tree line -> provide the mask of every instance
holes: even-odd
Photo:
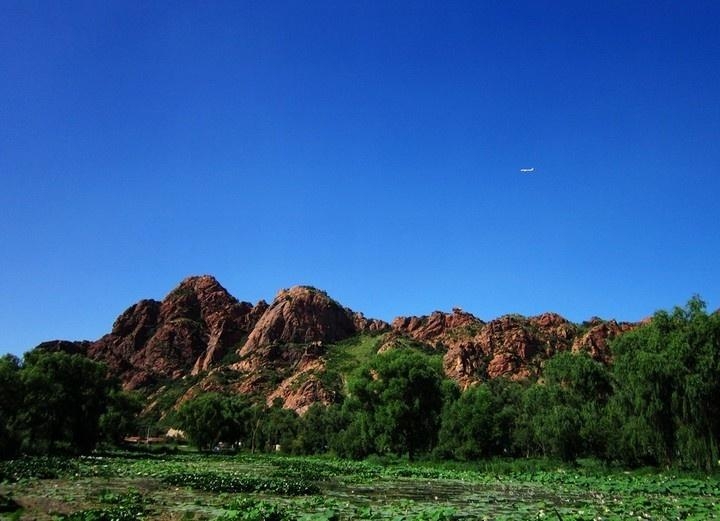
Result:
[[[349,380],[345,399],[329,406],[314,404],[302,417],[276,403],[271,406],[255,403],[245,396],[204,393],[183,404],[177,414],[177,424],[201,451],[228,445],[250,451],[282,451],[300,454],[332,453],[341,457],[362,458],[372,455],[470,460],[494,457],[550,457],[570,461],[587,456],[628,466],[655,465],[711,470],[718,466],[720,430],[720,313],[708,314],[704,302],[694,297],[685,307],[656,313],[651,321],[616,338],[611,344],[612,364],[605,366],[583,353],[561,353],[547,361],[537,381],[488,380],[463,391],[444,376],[440,357],[411,348],[398,349],[376,356]],[[0,362],[0,455],[61,451],[80,452],[91,450],[99,441],[117,441],[132,428],[139,406],[137,400],[119,390],[117,383],[106,377],[104,367],[75,354],[30,352],[22,361],[6,356]]]
[[[108,377],[106,367],[81,355],[35,350],[26,353],[22,360],[9,354],[0,359],[0,458],[9,458],[24,454],[78,454],[90,452],[101,442],[118,443],[129,433],[136,429],[136,420],[142,406],[139,397],[122,391],[118,381]]]

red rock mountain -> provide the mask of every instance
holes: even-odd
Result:
[[[115,322],[111,332],[89,346],[87,352],[91,358],[105,362],[122,380],[127,388],[138,388],[166,378],[179,378],[189,373],[207,369],[244,341],[267,306],[262,300],[255,307],[249,303],[239,301],[228,293],[212,276],[188,277],[162,301],[143,300],[127,309]]]
[[[531,317],[508,315],[486,322],[457,308],[447,313],[437,311],[428,316],[396,318],[391,324],[364,316],[340,305],[324,292],[308,286],[299,286],[280,291],[270,305],[262,301],[254,305],[231,296],[212,276],[194,276],[184,280],[161,301],[142,300],[129,308],[116,319],[111,332],[94,342],[52,341],[40,345],[42,349],[78,352],[105,363],[128,389],[143,389],[176,380],[189,381],[183,400],[207,389],[252,394],[271,402],[279,398],[285,406],[302,412],[315,402],[329,403],[338,399],[339,388],[330,386],[325,376],[328,362],[334,355],[337,343],[355,338],[370,339],[375,351],[390,349],[413,342],[442,353],[446,374],[464,387],[478,381],[503,376],[515,379],[537,376],[545,360],[561,351],[586,351],[597,360],[609,362],[608,341],[636,325],[595,319],[581,325],[574,324],[553,312]]]

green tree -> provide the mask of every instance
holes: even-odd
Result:
[[[522,390],[520,384],[500,378],[469,388],[457,398],[447,400],[443,412],[437,454],[441,457],[450,457],[463,460],[469,460],[498,455],[509,455],[513,452],[512,439],[518,407]]]
[[[185,433],[191,443],[201,450],[209,450],[215,447],[219,442],[233,443],[245,441],[248,436],[250,429],[249,423],[251,407],[250,403],[242,396],[228,396],[208,391],[184,403],[179,410],[178,417],[180,427]]]
[[[299,419],[297,437],[293,446],[293,452],[304,454],[318,454],[328,452],[332,445],[335,435],[344,428],[341,414],[341,407],[338,403],[327,406],[315,402]]]
[[[612,443],[616,453],[628,464],[657,463],[664,465],[679,464],[709,470],[717,465],[720,437],[720,314],[707,315],[704,301],[694,296],[684,309],[677,307],[670,313],[663,311],[657,312],[649,323],[616,339],[612,345],[615,361],[613,369],[615,392],[611,406],[608,410],[608,422],[614,437]]]
[[[568,403],[567,392],[557,385],[538,383],[528,388],[523,395],[522,405],[518,431],[520,435],[518,441],[527,454],[536,454],[557,457],[567,461],[573,460],[580,453],[581,444],[580,429],[581,425],[577,410]]]
[[[579,439],[574,451],[564,451],[567,457],[571,457],[571,452],[581,455],[601,455],[606,452],[608,434],[604,420],[605,408],[613,392],[611,374],[606,366],[592,359],[588,354],[583,352],[577,353],[564,352],[556,355],[547,362],[543,372],[543,378],[547,386],[557,386],[562,390],[559,394],[561,404],[572,409],[577,417],[570,423],[574,426],[579,426]]]
[[[478,385],[467,390],[454,402],[443,410],[442,424],[439,434],[438,453],[462,460],[470,460],[488,456],[492,453],[495,427],[493,411],[494,399],[487,385]]]
[[[579,402],[583,402],[591,400],[605,404],[612,392],[612,385],[610,373],[606,367],[593,359],[586,353],[582,352],[578,353],[562,352],[548,360],[543,370],[542,376],[546,384],[557,385],[570,392],[573,399]]]
[[[80,355],[71,355],[61,352],[31,351],[25,355],[20,374],[21,386],[24,392],[21,410],[17,418],[22,432],[22,451],[30,453],[42,453],[64,451],[85,453],[93,449],[100,437],[99,418],[105,412],[113,385],[107,377],[105,366]]]
[[[361,440],[372,441],[374,450],[381,453],[407,454],[411,460],[419,453],[431,450],[436,445],[443,400],[442,370],[439,359],[435,359],[414,350],[397,349],[378,356],[363,367],[349,387],[352,398],[360,412],[348,428],[351,432],[356,431]]]
[[[261,420],[259,424],[259,437],[256,441],[258,447],[270,452],[275,451],[278,446],[282,452],[292,452],[300,425],[300,421],[296,412],[290,409],[283,408],[281,399],[276,399],[271,407],[264,408]]]
[[[607,369],[584,353],[562,352],[547,361],[540,381],[531,386],[524,392],[515,437],[516,441],[525,453],[557,457],[570,462],[579,456],[601,453],[606,449],[607,437],[602,421],[605,407],[612,391],[611,380]]]
[[[10,458],[16,455],[20,447],[20,434],[18,430],[18,415],[21,405],[21,398],[24,394],[20,379],[20,363],[18,359],[10,354],[0,358],[0,459]]]
[[[108,405],[106,410],[102,415],[99,420],[101,436],[104,440],[116,444],[120,444],[126,436],[140,432],[138,417],[143,408],[141,396],[134,392],[122,391],[119,389],[113,389],[108,396]]]
[[[342,458],[360,459],[374,452],[375,448],[371,423],[371,414],[356,396],[347,396],[342,405],[338,417],[338,423],[339,427],[331,437],[330,444],[332,451]]]

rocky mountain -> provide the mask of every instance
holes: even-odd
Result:
[[[161,301],[143,300],[131,306],[117,318],[110,333],[93,342],[51,341],[38,348],[81,353],[107,364],[113,374],[120,378],[125,388],[152,391],[155,397],[174,382],[182,383],[180,394],[173,399],[178,402],[208,390],[251,394],[270,403],[280,399],[285,406],[303,413],[314,402],[329,403],[339,399],[346,372],[362,361],[342,350],[369,350],[371,354],[413,343],[443,355],[445,372],[463,387],[488,379],[502,376],[517,379],[533,377],[539,374],[545,360],[561,351],[586,351],[597,360],[609,362],[608,341],[636,325],[596,319],[576,325],[553,312],[531,317],[508,315],[486,322],[460,309],[418,317],[398,317],[389,324],[381,320],[370,319],[341,305],[321,290],[306,286],[280,290],[270,305],[263,301],[253,304],[237,300],[212,277],[205,275],[186,278]]]
[[[122,380],[126,388],[133,389],[144,387],[164,379],[174,379],[209,369],[214,364],[220,362],[223,356],[243,342],[267,307],[263,300],[254,306],[247,302],[241,302],[227,292],[212,276],[199,276],[186,278],[161,302],[153,300],[142,300],[122,313],[115,322],[111,332],[89,346],[86,352],[91,358],[105,362]]]

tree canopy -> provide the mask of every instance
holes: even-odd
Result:
[[[379,453],[407,454],[411,460],[417,453],[430,451],[436,444],[443,401],[442,370],[439,360],[411,349],[397,349],[376,357],[361,369],[350,385],[350,409],[355,408],[357,414],[348,429],[358,434],[360,442],[364,444],[363,451],[373,450]]]
[[[72,453],[86,453],[92,450],[104,434],[101,418],[108,412],[109,405],[118,403],[123,395],[116,381],[108,377],[105,366],[78,354],[72,355],[62,352],[51,352],[36,350],[26,354],[21,362],[16,358],[7,356],[0,359],[0,457],[11,457],[20,453],[35,454],[63,452]],[[116,411],[113,427],[117,436],[121,437],[125,419],[136,414],[138,407]]]
[[[614,364],[613,369],[615,393],[611,405],[612,418],[615,422],[612,442],[626,462],[668,465],[675,463],[706,469],[712,468],[718,460],[718,442],[720,438],[720,331],[720,314],[707,314],[705,303],[696,296],[683,308],[677,307],[671,312],[659,311],[647,324],[618,338],[613,344]]]

